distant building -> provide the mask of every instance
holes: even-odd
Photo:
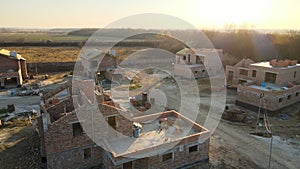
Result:
[[[237,87],[239,83],[240,84],[246,83],[248,80],[252,80],[252,78],[251,77],[256,75],[252,73],[249,67],[250,65],[251,64],[256,63],[253,60],[249,59],[242,59],[242,60],[233,66],[229,66],[229,65],[226,66],[226,70],[227,86],[232,87]],[[251,73],[251,74],[249,77],[248,74]],[[254,72],[255,74],[255,71]]]
[[[233,67],[229,66],[226,67],[227,84],[231,86],[237,86],[237,95],[236,100],[237,104],[243,105],[250,108],[257,108],[260,103],[260,98],[262,98],[261,108],[274,112],[292,104],[300,101],[300,64],[297,64],[297,60],[273,60],[266,62],[252,63],[252,60],[243,60]]]
[[[188,78],[202,78],[207,77],[209,76],[208,71],[210,72],[210,76],[214,76],[221,72],[223,68],[219,61],[217,63],[216,59],[222,58],[223,53],[223,49],[203,49],[205,48],[197,49],[193,50],[188,48],[185,48],[180,51],[176,53],[176,57],[174,67],[174,74],[180,76]]]
[[[104,75],[104,73],[107,69],[111,67],[115,67],[118,65],[118,61],[116,57],[115,56],[115,52],[113,51],[111,51],[108,53],[105,52],[100,50],[95,49],[86,52],[81,55],[82,63],[82,64],[84,68],[84,73],[85,77],[94,79],[96,75],[97,72],[99,72]]]
[[[0,53],[0,84],[1,88],[8,87],[16,87],[22,85],[24,79],[28,78],[26,63],[26,59],[22,57],[21,56],[21,55],[14,51],[9,51],[1,48]]]

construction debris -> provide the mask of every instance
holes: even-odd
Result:
[[[240,109],[235,108],[230,110],[229,109],[225,110],[225,111],[222,115],[222,119],[227,120],[232,122],[247,123],[251,123],[251,120],[248,118],[247,117],[246,113]]]

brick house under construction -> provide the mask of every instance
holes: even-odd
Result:
[[[84,69],[83,72],[84,72],[84,76],[90,78],[94,78],[97,72],[104,74],[105,70],[106,72],[108,68],[116,67],[118,65],[118,61],[115,55],[115,51],[113,50],[110,51],[106,53],[106,52],[100,50],[94,49],[86,52],[81,55],[82,64]]]
[[[23,84],[23,80],[27,78],[28,78],[27,71],[26,63],[26,59],[22,57],[21,56],[21,55],[14,51],[9,51],[1,48],[0,53],[0,86],[1,88],[10,87],[15,87],[20,86]]]
[[[260,106],[264,109],[275,112],[285,107],[300,101],[300,64],[297,64],[297,60],[273,60],[265,62],[254,63],[250,60],[245,59],[234,66],[226,66],[227,85],[237,87],[237,95],[236,100],[237,104],[243,105],[247,107],[255,109]],[[263,100],[260,104],[260,97]]]
[[[210,134],[208,130],[175,111],[171,111],[150,113],[145,113],[145,109],[140,111],[130,111],[134,106],[145,107],[155,106],[153,99],[150,106],[144,92],[141,102],[137,100],[131,100],[128,104],[132,107],[124,110],[123,106],[113,102],[108,94],[102,90],[101,86],[96,86],[95,90],[91,90],[90,84],[94,86],[94,81],[87,80],[76,83],[75,87],[67,83],[53,91],[42,96],[42,101],[40,105],[39,125],[39,129],[41,144],[41,153],[48,168],[91,168],[89,167],[116,169],[149,168],[153,169],[162,168],[181,168],[197,164],[200,162],[208,159],[209,142]],[[98,142],[95,142],[95,138],[100,140],[103,145],[99,146]],[[86,102],[95,106],[83,106]],[[136,124],[141,127],[137,131]],[[93,113],[93,107],[98,111]],[[94,118],[100,120],[95,123]],[[110,134],[110,138],[105,136]],[[76,88],[80,85],[80,89]],[[98,116],[103,118],[95,118]]]
[[[223,68],[220,63],[218,59],[223,57],[223,50],[221,49],[204,49],[206,48],[195,49],[185,48],[176,53],[176,55],[174,67],[174,74],[180,76],[187,78],[204,78],[210,76],[214,76],[221,72]]]
[[[250,77],[254,76],[252,70],[249,68],[250,64],[256,63],[253,60],[244,58],[246,59],[243,59],[239,62],[233,66],[226,65],[226,70],[227,86],[236,88],[239,85],[237,84],[242,84],[247,82],[247,80],[252,80],[252,78]],[[251,76],[248,76],[249,72],[251,73]]]

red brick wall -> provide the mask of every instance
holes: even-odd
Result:
[[[99,66],[99,70],[102,71],[107,71],[105,70],[109,67],[116,66],[116,64],[117,62],[115,57],[109,55],[105,55],[102,60]]]
[[[4,72],[5,73],[10,69],[14,70],[14,72],[17,72],[19,68],[19,62],[18,60],[10,59],[8,57],[0,55],[0,72]]]
[[[101,162],[102,164],[101,157],[101,151],[102,151],[101,147],[96,147],[92,145],[92,146],[83,147],[72,149],[62,152],[54,154],[48,155],[47,160],[47,168],[50,169],[61,169],[80,168],[88,168],[96,166],[100,166]],[[84,158],[84,149],[86,148],[91,148],[91,157],[89,158]]]
[[[101,148],[94,147],[94,142],[84,133],[78,136],[73,136],[73,132],[72,123],[74,122],[78,122],[78,120],[75,111],[65,116],[60,118],[59,120],[49,125],[48,129],[45,133],[45,147],[47,158],[47,164],[48,168],[76,168],[92,166],[96,165],[101,163],[100,158]],[[90,147],[92,150],[92,154],[90,159],[84,159],[84,149]]]
[[[60,118],[59,120],[53,123],[48,126],[48,130],[45,133],[45,146],[47,154],[49,154],[64,151],[72,148],[84,146],[93,144],[92,140],[89,139],[85,133],[83,133],[79,136],[73,136],[73,132],[72,123],[74,122],[78,122],[78,120],[75,112],[72,112],[65,116]]]
[[[47,109],[47,112],[52,115],[55,119],[58,119],[59,118],[61,113],[64,113],[65,108],[66,108],[66,112],[70,112],[74,110],[73,101],[71,97],[68,98],[68,99],[61,101],[58,103],[54,105],[50,105],[51,107]]]
[[[124,112],[123,110],[115,108],[115,107],[107,105],[101,104],[100,103],[99,108],[101,113],[103,114],[104,118],[111,116],[116,116],[116,121],[117,127],[116,125],[116,130],[124,135],[128,136],[132,136],[133,134],[133,130],[132,125],[133,127],[133,123],[131,120],[124,117],[127,112]],[[120,114],[121,113],[123,114]]]

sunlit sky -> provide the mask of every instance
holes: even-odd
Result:
[[[126,16],[143,13],[159,13],[171,15],[182,19],[192,24],[198,28],[213,28],[218,29],[232,23],[236,25],[246,25],[251,28],[262,29],[300,29],[300,0],[146,0],[148,1],[140,0],[1,0],[0,21],[0,27],[15,27],[38,28],[84,28],[103,27],[112,22]]]

